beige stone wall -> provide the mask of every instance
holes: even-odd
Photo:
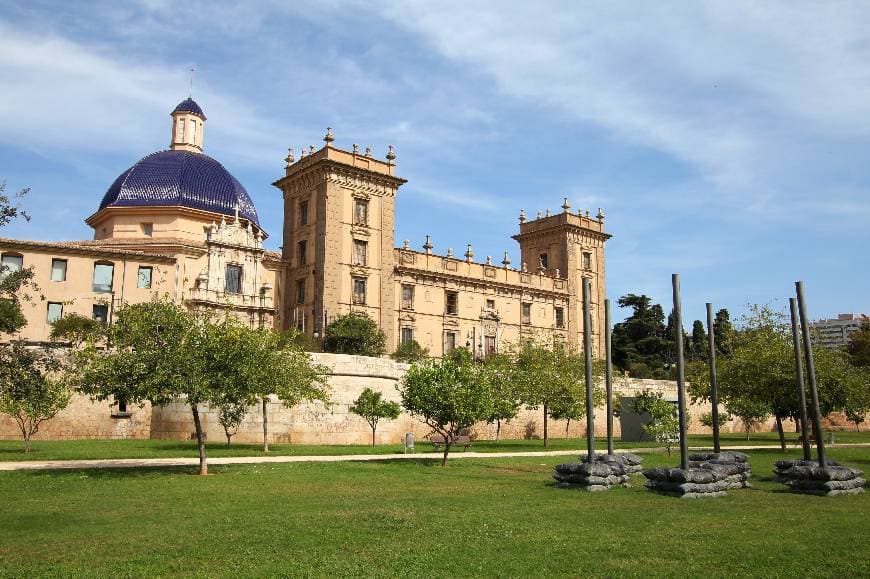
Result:
[[[117,406],[109,402],[94,402],[88,397],[76,393],[67,407],[52,419],[44,422],[34,440],[60,439],[149,439],[151,428],[151,407],[148,402],[141,406],[129,405],[127,414],[121,416],[117,411]],[[14,420],[6,414],[0,414],[0,440],[21,439],[21,434]]]

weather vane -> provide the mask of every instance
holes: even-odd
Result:
[[[195,70],[195,68],[190,68],[189,71],[189,97],[192,98],[193,78]]]

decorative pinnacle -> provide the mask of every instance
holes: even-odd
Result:
[[[561,207],[565,213],[569,213],[570,209],[570,205],[567,197],[564,197],[563,203]]]
[[[395,154],[393,145],[388,145],[388,151],[386,155],[386,159],[392,163],[396,158],[396,154]]]
[[[508,251],[504,251],[504,257],[501,263],[502,263],[505,268],[507,268],[511,265],[511,261],[509,257]]]
[[[546,211],[545,215],[546,217],[550,217],[551,216],[551,212],[549,208],[547,208]]]
[[[326,133],[324,137],[323,136],[323,141],[326,142],[327,146],[328,146],[335,140],[333,132],[331,127],[327,127]]]
[[[454,258],[453,249],[452,247],[448,247],[446,257],[449,258]]]
[[[353,143],[352,148],[353,146],[353,154],[359,154],[359,146],[357,143]]]
[[[586,218],[589,218],[590,216],[590,211],[587,209],[585,213]]]
[[[425,243],[423,246],[424,249],[426,254],[429,255],[434,247],[434,246],[431,242],[431,236],[427,234]]]
[[[314,153],[315,152],[315,148],[314,145],[309,145],[309,155]]]
[[[285,160],[287,167],[288,167],[295,162],[294,150],[291,146],[288,150],[288,154]]]
[[[371,151],[371,147],[366,146],[368,147],[365,148],[365,157],[370,157],[372,156]]]
[[[472,248],[472,244],[468,242],[467,246],[467,250],[465,254],[463,255],[467,258],[466,259],[467,262],[471,262],[473,260],[474,254]]]
[[[519,221],[521,224],[526,222],[526,215],[524,209],[521,209],[520,212],[519,217]]]
[[[407,239],[406,238],[403,242],[403,249],[405,250],[409,250],[410,248],[410,241]]]
[[[602,208],[598,208],[598,213],[596,216],[596,217],[599,221],[603,221],[605,218],[605,214]]]
[[[486,257],[486,262],[485,260],[486,265],[492,265],[492,256],[488,255]]]
[[[521,271],[525,273],[526,272],[528,271],[527,264],[526,262],[522,262],[521,267]]]
[[[303,145],[300,149],[300,159],[303,159],[306,155],[306,151],[304,146]]]
[[[537,210],[537,219],[541,219],[543,217],[543,213],[539,210],[538,212]]]

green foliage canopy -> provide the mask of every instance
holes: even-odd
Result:
[[[363,391],[350,408],[350,412],[359,415],[367,421],[372,430],[372,446],[375,446],[376,440],[376,430],[378,423],[381,419],[394,419],[398,418],[401,412],[401,406],[396,402],[383,400],[381,392],[376,392],[367,387]]]
[[[345,315],[340,316],[326,326],[323,348],[327,352],[346,354],[352,354],[377,357],[383,355],[385,351],[385,335],[371,318],[364,313],[352,312]]]

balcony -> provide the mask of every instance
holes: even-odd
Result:
[[[251,310],[273,310],[273,299],[270,291],[257,294],[236,293],[200,288],[194,288],[190,290],[189,299],[190,301],[218,307],[228,307]]]

